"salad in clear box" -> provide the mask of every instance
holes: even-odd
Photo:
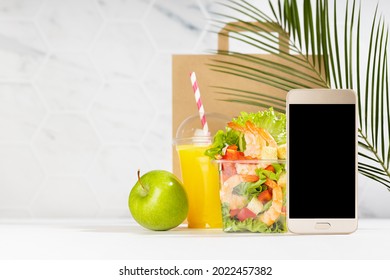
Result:
[[[267,110],[254,113],[243,113],[228,123],[226,129],[218,131],[215,136],[211,147],[204,153],[219,164],[220,194],[222,208],[223,230],[230,232],[287,233],[286,218],[286,166],[285,162],[286,156],[286,114],[276,112],[271,108]]]

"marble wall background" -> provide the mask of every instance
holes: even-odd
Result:
[[[219,9],[212,0],[0,0],[0,218],[59,218],[128,217],[127,196],[136,179],[136,170],[171,169],[171,55],[175,53],[201,53],[208,49],[216,48],[216,38],[210,34],[212,10]],[[380,186],[360,176],[360,213],[362,217],[390,217],[390,193]],[[383,1],[383,12],[390,21],[390,5]],[[372,2],[363,0],[363,5],[372,10],[376,7]],[[260,7],[266,5],[267,1],[254,1]]]

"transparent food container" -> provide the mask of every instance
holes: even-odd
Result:
[[[219,167],[220,197],[222,209],[223,230],[226,232],[250,232],[278,234],[287,232],[286,219],[286,164],[285,160],[278,160],[215,160]]]

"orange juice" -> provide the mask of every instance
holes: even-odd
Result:
[[[219,178],[217,165],[211,162],[210,163],[210,158],[204,155],[205,150],[210,147],[207,145],[198,145],[191,144],[187,145],[179,145],[176,147],[179,155],[180,164],[183,183],[188,196],[189,202],[188,227],[193,228],[218,228],[222,227],[221,208],[219,192]]]

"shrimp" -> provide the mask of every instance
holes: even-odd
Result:
[[[279,217],[281,215],[283,203],[282,194],[282,190],[280,186],[275,183],[272,188],[272,204],[270,208],[262,214],[259,217],[260,221],[264,223],[269,226],[273,224]]]
[[[267,158],[277,158],[277,144],[271,134],[266,130],[262,128],[256,127],[251,121],[246,121],[245,126],[241,126],[237,124],[232,122],[228,123],[228,127],[241,132],[244,133],[245,140],[246,144],[246,150],[244,151],[244,155],[247,156],[260,159]]]
[[[222,203],[229,203],[230,209],[235,209],[242,208],[247,204],[247,200],[246,197],[241,196],[233,194],[233,188],[238,185],[242,182],[242,180],[240,176],[236,174],[232,176],[224,182],[222,184],[220,194]]]

